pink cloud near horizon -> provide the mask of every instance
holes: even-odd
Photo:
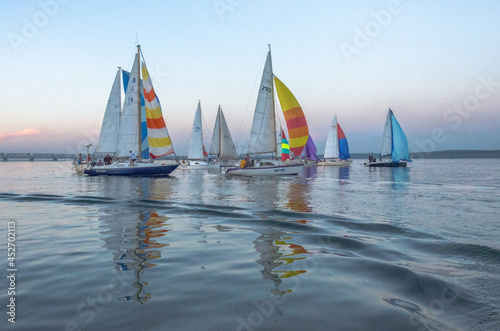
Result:
[[[0,134],[0,140],[3,139],[14,137],[27,136],[40,134],[41,133],[39,130],[35,129],[29,129],[29,128],[18,132],[6,134]]]

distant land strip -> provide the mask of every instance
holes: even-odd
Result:
[[[500,158],[500,150],[444,150],[442,151],[435,151],[410,153],[410,159],[448,159],[471,158]],[[77,154],[47,153],[0,153],[0,162],[15,161],[65,161],[77,159]],[[351,153],[351,159],[368,159],[369,153]],[[176,159],[184,159],[187,157],[178,155]],[[374,156],[379,157],[380,154],[374,152]],[[321,160],[324,155],[318,155]],[[82,153],[85,158],[86,153]]]
[[[449,159],[472,158],[500,158],[500,150],[445,150],[441,151],[437,151],[421,152],[410,153],[410,159]],[[351,153],[351,157],[354,159],[368,159],[368,155],[371,153]],[[373,155],[377,157],[381,154],[375,154]]]

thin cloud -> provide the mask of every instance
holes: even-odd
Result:
[[[28,129],[30,128],[22,130],[23,131],[7,134],[0,134],[0,140],[9,138],[14,137],[20,137],[25,136],[36,135],[41,133],[39,130],[35,129]]]

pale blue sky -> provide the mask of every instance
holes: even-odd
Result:
[[[138,38],[157,93],[162,103],[165,120],[178,156],[186,153],[195,110],[199,98],[207,125],[205,135],[208,146],[218,104],[222,105],[236,146],[246,146],[256,95],[268,44],[272,45],[273,71],[296,96],[304,111],[319,153],[323,152],[329,124],[335,113],[347,137],[352,152],[379,152],[386,111],[391,107],[407,135],[411,152],[451,149],[500,149],[500,42],[500,1],[339,1],[247,1],[241,0],[199,1],[107,1],[42,0],[1,3],[0,38],[0,57],[4,79],[0,83],[2,98],[0,128],[0,152],[80,152],[87,141],[96,139],[117,66],[130,70]]]

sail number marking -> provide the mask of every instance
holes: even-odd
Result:
[[[270,87],[266,86],[261,86],[261,91],[268,92],[266,93],[271,93],[272,89]]]

